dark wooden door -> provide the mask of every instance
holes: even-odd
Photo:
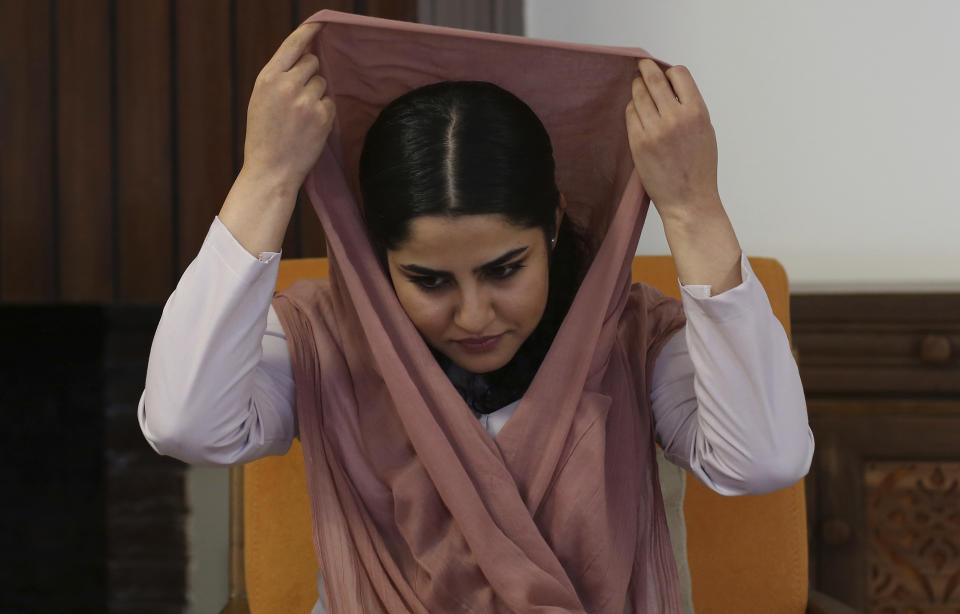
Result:
[[[242,161],[246,104],[256,75],[283,37],[310,14],[325,8],[414,21],[416,0],[0,0],[0,302],[153,303],[163,302],[198,249]],[[285,256],[324,255],[322,230],[308,207],[298,207],[284,244]]]

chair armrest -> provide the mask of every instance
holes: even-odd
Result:
[[[250,610],[248,602],[245,597],[231,597],[225,606],[220,612],[220,614],[250,614]]]
[[[807,614],[860,614],[857,610],[823,593],[810,589],[807,610]]]

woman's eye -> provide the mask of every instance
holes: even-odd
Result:
[[[508,278],[524,267],[524,264],[515,263],[513,264],[499,266],[489,270],[488,273],[489,277],[500,280]]]
[[[446,283],[446,279],[439,277],[410,277],[411,281],[420,287],[425,290],[436,290],[442,288]]]

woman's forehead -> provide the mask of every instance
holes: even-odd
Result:
[[[537,241],[543,242],[542,230],[538,227],[526,228],[516,225],[503,215],[495,214],[477,214],[454,216],[418,216],[410,222],[408,238],[395,249],[388,252],[389,259],[400,264],[412,264],[432,268],[451,268],[453,262],[472,267],[495,259],[512,250],[524,247],[531,247]]]

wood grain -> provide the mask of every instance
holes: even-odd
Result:
[[[214,218],[219,210],[235,176],[232,155],[234,150],[230,21],[230,0],[205,0],[201,2],[178,0],[175,5],[177,94],[176,103],[177,127],[176,172],[179,179],[178,210],[178,259],[181,273],[195,257]]]
[[[120,253],[117,296],[119,301],[145,303],[162,301],[171,293],[173,280],[172,171],[170,88],[170,4],[168,0],[137,0],[117,3],[117,140],[118,240]]]
[[[368,15],[390,19],[408,21],[417,21],[417,4],[416,0],[363,0],[362,4],[363,12]]]
[[[110,302],[114,298],[113,275],[114,259],[112,161],[111,39],[109,4],[106,0],[63,0],[57,3],[58,124],[59,238],[60,298],[70,302]]]
[[[928,294],[888,295],[800,295],[791,297],[795,345],[798,351],[801,374],[808,396],[865,395],[887,395],[956,398],[960,393],[960,294]],[[935,354],[930,351],[931,342],[937,345]]]
[[[0,139],[0,302],[48,302],[56,299],[56,265],[53,226],[54,204],[52,146],[52,74],[50,6],[48,2],[24,2],[20,0],[1,0],[0,5],[0,23],[4,24],[0,36]]]
[[[808,510],[813,527],[811,533],[812,561],[816,568],[817,589],[859,608],[866,609],[869,582],[868,551],[871,541],[867,519],[870,493],[866,477],[869,464],[884,461],[910,462],[960,460],[957,443],[960,439],[960,399],[952,401],[902,400],[849,400],[843,398],[810,400],[811,426],[818,442],[813,468],[817,492],[815,508]],[[824,527],[841,522],[851,528],[851,537],[838,543],[825,538]],[[864,407],[872,404],[872,412],[867,416],[863,414]]]
[[[299,0],[297,3],[298,22],[302,22],[315,13],[325,9],[334,10],[347,13],[354,12],[355,4],[354,0]]]

